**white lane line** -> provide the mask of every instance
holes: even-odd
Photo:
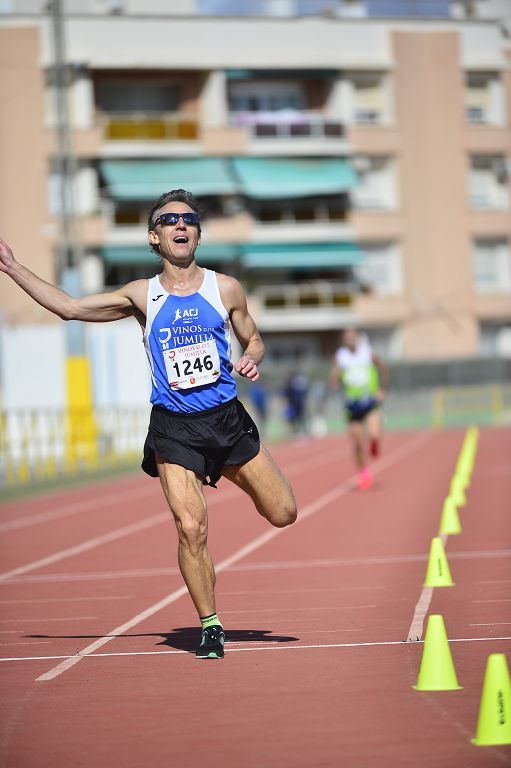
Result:
[[[0,574],[0,581],[6,581],[11,578],[46,566],[62,560],[90,550],[96,547],[119,539],[124,537],[170,521],[169,513],[165,512],[149,517],[142,521],[109,532],[98,537],[92,538],[72,547],[62,550],[40,559]]]
[[[333,649],[338,648],[367,648],[397,646],[409,648],[411,644],[404,640],[383,641],[348,643],[293,645],[281,642],[273,644],[269,643],[265,645],[254,648],[250,646],[239,648],[231,648],[229,642],[226,643],[226,653],[254,651],[261,650],[278,650],[285,651]],[[85,656],[54,655],[25,657],[0,657],[0,662],[49,661],[54,660],[75,661],[87,658],[102,658],[168,655],[191,655],[192,651],[176,650],[109,652],[96,653]],[[484,642],[494,642],[511,641],[511,636],[504,636],[500,637],[464,638],[449,638],[449,643]],[[414,643],[418,645],[424,643],[424,639]],[[36,680],[44,678],[42,676]]]
[[[18,604],[38,604],[45,603],[80,602],[87,601],[85,602],[98,601],[126,600],[131,599],[132,595],[124,595],[120,596],[94,596],[80,597],[58,598],[19,599],[7,600],[0,600],[0,605]]]
[[[81,621],[92,620],[96,620],[99,618],[96,616],[82,616],[80,617],[72,617],[46,618],[40,618],[18,619],[14,618],[8,619],[4,619],[0,620],[0,623],[4,624],[21,623],[27,623],[40,622],[44,623],[49,622]]]
[[[154,494],[157,489],[153,486],[146,486],[142,488],[135,488],[130,491],[109,493],[101,496],[95,496],[81,501],[73,502],[51,510],[21,517],[0,524],[0,533],[19,529],[55,520],[61,519],[65,517],[92,510],[97,510],[99,504],[103,507],[111,505],[115,505],[141,498]]]
[[[496,603],[507,602],[511,602],[511,598],[501,598],[499,599],[492,599],[476,600],[472,600],[472,603]]]
[[[473,623],[468,625],[469,627],[488,626],[506,626],[511,625],[511,622],[492,622],[488,623]]]
[[[109,542],[171,520],[169,511],[151,517],[143,521],[124,527],[53,554],[41,559],[9,571],[0,575],[0,583],[33,570],[46,566]],[[220,504],[232,497],[242,493],[238,487],[231,486],[217,496],[208,499],[208,507]],[[332,451],[330,450],[320,455],[321,459],[320,464],[326,460],[333,461]],[[302,468],[311,467],[311,461]],[[294,467],[295,472],[300,468]],[[96,505],[99,501],[95,499]]]
[[[259,614],[266,613],[277,613],[290,612],[298,614],[302,612],[323,611],[333,612],[341,610],[351,609],[372,608],[376,608],[377,604],[365,604],[363,605],[356,605],[328,606],[320,607],[316,606],[312,607],[297,607],[269,608],[246,610],[222,610],[222,615],[227,614],[251,614],[256,621]]]
[[[428,560],[429,554],[420,554],[380,556],[352,558],[338,558],[241,564],[235,565],[225,570],[231,572],[299,569],[325,567],[333,567],[374,566],[424,562]],[[22,576],[10,579],[8,584],[29,583],[88,581],[112,579],[150,577],[180,575],[179,569],[174,567],[124,570],[100,572],[54,573],[35,575]],[[448,560],[511,558],[511,550],[484,550],[482,551],[469,551],[451,552]],[[383,589],[387,587],[347,587],[343,589]]]
[[[321,588],[321,593],[335,593],[347,591],[370,590],[385,590],[389,587],[378,585],[374,587],[368,586],[340,586]],[[260,594],[266,595],[269,591],[266,589],[256,590],[230,591],[220,590],[219,593],[222,597],[231,596],[240,596]],[[318,592],[317,588],[287,589],[278,589],[272,589],[272,595],[295,594],[303,594],[309,592],[315,594]]]
[[[23,645],[27,645],[48,644],[54,642],[50,640],[45,640],[47,641],[37,641],[25,642],[23,641],[11,643],[0,643],[0,647],[14,646]]]
[[[80,501],[69,503],[51,510],[21,517],[0,524],[0,533],[16,530],[60,519],[84,512],[97,509],[99,502],[102,506],[116,505],[153,495],[161,499],[161,488],[159,483],[155,483],[149,486],[138,487],[128,490],[113,492]],[[289,470],[283,470],[290,476],[301,473],[303,470],[339,459],[330,447],[328,450],[317,454],[314,458],[306,462],[297,462],[289,466]],[[228,498],[242,493],[240,489],[228,486],[224,489],[219,489],[219,493],[215,496],[208,494],[208,505],[222,502]]]
[[[35,679],[39,681],[47,681],[55,678],[73,666],[84,657],[93,653],[107,643],[142,622],[188,593],[186,586],[182,586],[129,620],[109,633],[83,649],[79,654],[62,662],[44,674]],[[215,569],[217,573],[221,572],[291,528],[271,528],[220,562]],[[340,498],[357,485],[355,475],[337,487],[326,493],[300,511],[297,522],[301,522],[319,510]],[[405,456],[412,453],[426,442],[431,439],[432,433],[421,433],[399,447],[385,458],[375,464],[374,474],[378,474],[385,468],[395,463]]]
[[[423,631],[424,620],[432,600],[433,588],[428,587],[424,587],[416,604],[410,627],[407,634],[408,641],[413,642],[421,640]]]
[[[430,606],[433,594],[433,588],[423,585],[423,587],[415,607],[411,623],[407,635],[408,642],[415,642],[421,639],[423,634],[425,618]],[[440,537],[445,547],[448,537],[443,533]]]
[[[26,583],[66,582],[83,581],[88,581],[112,579],[150,577],[176,575],[180,575],[180,570],[176,567],[162,567],[162,568],[138,569],[100,572],[75,572],[71,573],[67,572],[58,573],[36,574],[11,578],[8,582],[8,586],[13,584]]]

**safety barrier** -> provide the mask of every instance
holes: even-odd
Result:
[[[149,407],[91,409],[51,410],[20,410],[0,411],[0,491],[54,481],[62,478],[79,476],[135,464],[140,460],[149,420]],[[511,385],[492,385],[488,386],[446,387],[408,393],[390,393],[384,408],[386,429],[459,427],[470,424],[499,425],[511,422]],[[341,399],[316,402],[310,394],[309,405],[308,431],[313,435],[339,431],[345,427]],[[283,414],[284,408],[282,398],[274,392],[270,396],[268,425],[259,425],[266,439],[271,441],[289,438],[289,429]],[[251,410],[247,387],[242,387],[244,404]]]
[[[130,464],[140,459],[150,414],[147,408],[119,408],[115,409],[95,409],[93,420],[89,409],[67,411],[63,410],[13,410],[0,412],[0,489],[16,488],[34,483],[49,482],[64,477],[77,476]]]
[[[436,388],[432,393],[432,422],[434,427],[441,428],[448,426],[461,426],[470,423],[496,425],[501,425],[511,421],[511,385],[483,385],[479,386],[461,386]]]

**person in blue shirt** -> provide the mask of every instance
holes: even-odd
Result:
[[[178,565],[202,624],[202,639],[196,653],[198,658],[223,658],[225,634],[216,610],[214,565],[207,545],[208,518],[203,484],[214,485],[223,475],[249,495],[259,513],[277,528],[286,526],[296,521],[297,509],[291,486],[259,439],[257,427],[238,399],[234,372],[252,382],[257,382],[265,348],[248,309],[245,294],[237,279],[200,267],[194,256],[201,237],[200,212],[192,193],[179,189],[163,194],[151,208],[148,219],[149,246],[162,258],[162,272],[151,279],[135,280],[112,292],[74,298],[52,284],[47,283],[17,261],[8,245],[0,239],[0,270],[10,277],[35,301],[63,319],[102,322],[134,316],[141,326],[152,379],[152,408],[142,467],[150,475],[159,478],[178,531]],[[232,329],[244,352],[233,364],[230,359],[230,336]]]

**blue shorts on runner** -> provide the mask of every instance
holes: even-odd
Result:
[[[346,417],[348,422],[362,422],[368,415],[370,413],[380,407],[380,402],[373,398],[368,398],[361,400],[346,400],[345,405]]]

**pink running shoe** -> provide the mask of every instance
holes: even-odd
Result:
[[[367,467],[365,467],[359,471],[358,478],[358,485],[361,490],[366,490],[370,489],[373,483],[373,478],[371,473]]]

